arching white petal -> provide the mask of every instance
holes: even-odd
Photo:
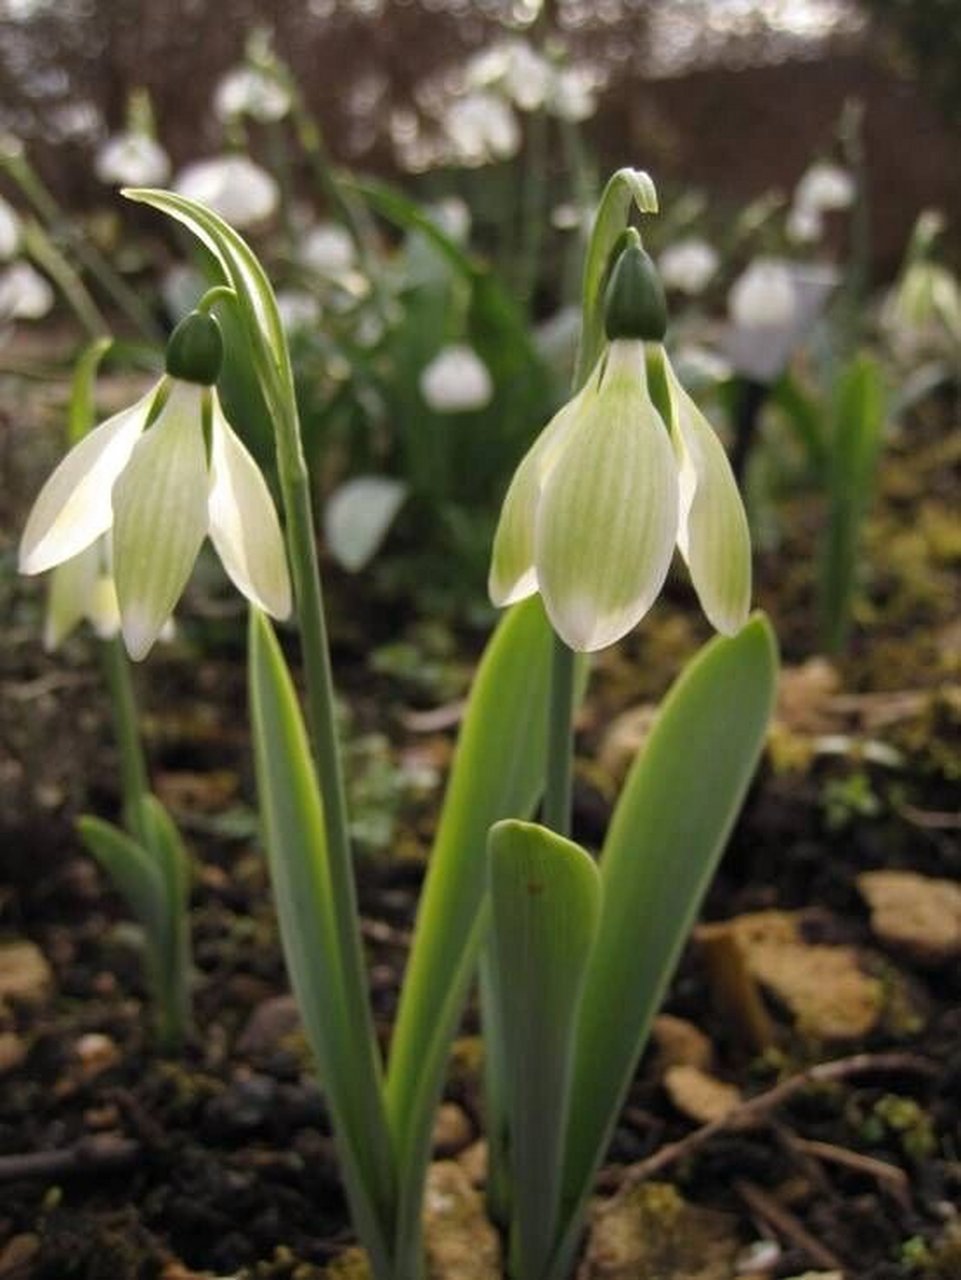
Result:
[[[39,573],[74,557],[108,529],[112,524],[111,491],[116,480],[127,464],[145,424],[155,393],[155,388],[136,404],[116,415],[87,435],[68,453],[44,485],[31,511],[21,540],[19,558],[20,572],[27,574]]]
[[[578,651],[593,651],[611,645],[632,629],[655,601],[670,567],[677,527],[678,489],[675,461],[667,430],[647,394],[642,343],[617,341],[611,345],[606,373],[599,392],[588,400],[569,433],[544,487],[536,515],[535,550],[538,584],[552,625],[566,644]]]
[[[209,498],[209,533],[226,571],[237,588],[256,605],[277,618],[287,618],[291,609],[291,591],[283,539],[271,496],[259,468],[243,444],[227,423],[214,392],[211,441],[211,468]]]
[[[100,545],[96,542],[75,557],[57,566],[51,576],[43,636],[44,647],[49,651],[58,647],[86,615],[89,602],[101,569],[102,556]]]
[[[114,569],[124,640],[130,656],[138,660],[145,658],[179,598],[190,573],[207,530],[207,464],[201,419],[202,399],[208,389],[175,380],[170,396],[157,420],[138,443],[125,470],[115,486],[113,496],[114,519],[113,538]]]
[[[665,360],[673,408],[672,437],[679,465],[680,497],[678,543],[705,614],[719,632],[730,635],[738,631],[747,619],[751,596],[751,551],[749,530],[744,508],[725,450],[711,426],[681,384],[669,363]]]
[[[494,540],[488,586],[490,598],[497,607],[504,607],[528,597],[539,588],[534,563],[534,533],[536,512],[544,481],[555,463],[571,424],[575,421],[585,393],[583,392],[559,411],[539,435],[520,463],[512,479],[503,504]]]

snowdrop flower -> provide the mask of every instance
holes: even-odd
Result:
[[[823,218],[820,210],[794,203],[789,211],[785,228],[789,238],[796,243],[809,244],[819,240],[823,232]]]
[[[209,534],[230,579],[249,600],[277,618],[288,616],[292,602],[281,530],[265,481],[251,456],[225,419],[214,385],[222,359],[222,339],[214,318],[194,311],[176,328],[167,347],[167,374],[144,397],[88,434],[69,452],[45,484],[32,508],[20,543],[20,572],[34,575],[71,561],[111,534],[114,577],[123,639],[132,658],[144,658],[167,622],[183,590],[205,537]]]
[[[288,334],[315,326],[320,320],[320,304],[313,295],[302,290],[281,290],[276,296],[277,307],[284,330]]]
[[[733,323],[747,329],[779,327],[790,323],[795,313],[795,290],[789,264],[782,259],[759,257],[754,260],[732,285],[728,295],[728,312]]]
[[[456,243],[462,245],[468,242],[472,222],[470,208],[464,200],[452,194],[426,207],[425,211],[427,215],[441,231]]]
[[[279,190],[272,176],[244,155],[231,154],[193,163],[182,170],[175,180],[174,189],[181,194],[206,205],[239,230],[264,221],[275,211],[279,202]]]
[[[546,104],[554,85],[554,71],[550,63],[528,43],[522,40],[514,40],[507,47],[508,58],[503,80],[504,90],[519,110],[526,112],[537,111]]]
[[[419,384],[424,401],[434,412],[463,412],[483,408],[490,402],[493,394],[493,382],[488,368],[472,348],[463,344],[454,344],[443,348],[422,371]]]
[[[614,269],[605,307],[609,344],[584,387],[549,423],[522,461],[507,492],[494,542],[489,588],[493,603],[503,607],[539,591],[554,630],[573,650],[594,651],[614,643],[632,629],[653,604],[665,580],[676,544],[686,561],[700,602],[715,629],[731,635],[747,620],[751,590],[750,545],[746,517],[726,455],[715,433],[682,387],[659,345],[653,348],[663,363],[671,420],[665,423],[648,392],[645,344],[662,342],[667,313],[653,265],[637,244],[625,250]]]
[[[274,78],[257,69],[250,67],[240,67],[226,74],[219,83],[215,92],[214,109],[218,118],[225,123],[247,114],[260,123],[276,122],[284,118],[290,111],[291,99],[288,90]]]
[[[20,237],[20,220],[12,206],[0,195],[0,261],[7,260],[14,256],[18,249]]]
[[[356,258],[356,251],[353,239],[344,227],[329,221],[316,225],[307,232],[300,244],[299,253],[302,264],[321,275],[335,277],[345,274],[353,268]]]
[[[54,304],[55,297],[53,289],[47,279],[26,262],[16,262],[0,273],[0,323],[15,319],[37,320],[48,314]]]
[[[564,120],[574,123],[580,123],[590,119],[597,111],[598,76],[589,67],[562,67],[554,71],[548,106],[552,114]]]
[[[719,264],[719,256],[712,246],[702,239],[693,236],[680,240],[665,249],[658,259],[658,269],[664,286],[694,297],[703,291],[716,272]]]
[[[829,162],[819,162],[811,166],[802,177],[795,191],[794,204],[796,208],[820,212],[841,210],[850,207],[854,202],[856,191],[854,178],[848,170]]]
[[[444,127],[457,160],[467,165],[479,165],[491,160],[507,159],[516,154],[520,145],[520,129],[510,106],[491,92],[473,92],[452,102],[444,119]]]
[[[168,154],[157,141],[144,132],[128,131],[113,136],[106,141],[97,153],[94,166],[97,177],[105,184],[127,186],[161,186],[168,180],[171,168]]]
[[[77,555],[56,566],[52,571],[43,636],[44,647],[49,651],[59,647],[80,622],[87,621],[100,639],[109,639],[120,632],[120,616],[115,584],[110,569],[109,538],[104,536],[97,539]]]

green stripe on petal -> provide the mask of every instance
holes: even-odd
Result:
[[[156,387],[134,405],[111,418],[86,436],[66,455],[44,485],[30,513],[20,544],[19,567],[23,574],[37,574],[73,558],[109,529],[113,518],[110,498],[113,485],[127,464],[145,425],[156,391]]]
[[[538,583],[551,622],[563,641],[577,651],[594,651],[614,643],[634,627],[655,601],[669,570],[677,531],[678,493],[676,465],[668,434],[647,392],[642,343],[618,340],[611,345],[601,387],[585,399],[546,483],[536,516],[535,549]]]
[[[568,430],[577,417],[581,395],[561,408],[539,435],[518,466],[505,497],[494,539],[488,587],[491,600],[497,607],[504,607],[524,599],[539,589],[534,564],[534,532],[537,507],[543,485],[560,452]]]
[[[180,597],[207,531],[207,463],[201,417],[202,399],[209,391],[197,385],[174,381],[170,395],[155,423],[137,444],[129,463],[114,488],[114,568],[124,641],[132,658],[145,658]]]
[[[227,422],[214,391],[211,438],[211,470],[208,506],[210,536],[228,575],[241,593],[263,610],[280,619],[286,618],[291,610],[291,590],[283,539],[277,515],[267,486],[255,461]]]
[[[680,489],[678,544],[690,571],[691,579],[706,616],[718,632],[732,636],[745,624],[750,607],[752,574],[750,535],[743,504],[725,450],[712,427],[682,386],[665,355],[665,363],[673,408],[671,434],[678,461]]]

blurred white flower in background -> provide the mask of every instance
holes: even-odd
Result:
[[[0,273],[0,323],[18,319],[37,320],[48,314],[54,305],[55,295],[52,287],[46,278],[26,262],[16,262]]]
[[[795,307],[795,292],[789,263],[785,260],[771,257],[758,257],[752,261],[746,269],[734,282],[728,294],[728,311],[732,322],[746,329],[769,328],[783,326],[793,319]]]
[[[676,242],[664,250],[659,256],[657,265],[664,287],[692,296],[701,293],[716,273],[719,263],[719,256],[710,244],[698,237],[687,237]]]
[[[277,309],[285,332],[289,334],[309,328],[319,323],[321,311],[318,299],[304,290],[282,290],[276,294]]]
[[[823,231],[823,214],[848,208],[853,204],[856,194],[856,186],[852,174],[841,166],[828,162],[817,162],[806,171],[796,187],[787,222],[788,235],[797,242],[813,242],[820,238]]]
[[[518,109],[526,112],[535,111],[543,107],[552,91],[554,72],[551,63],[524,40],[510,41],[507,52],[507,63],[503,81],[505,92]]]
[[[162,300],[169,317],[175,321],[194,308],[206,290],[207,285],[203,277],[194,267],[178,262],[167,268],[160,280],[160,291]]]
[[[351,271],[355,264],[356,252],[353,240],[345,228],[335,223],[323,222],[315,225],[305,232],[299,246],[299,256],[303,265],[321,275],[335,277]]]
[[[587,66],[571,66],[555,69],[548,106],[552,113],[561,119],[576,123],[585,121],[596,113],[601,79],[599,72]]]
[[[468,166],[477,166],[493,160],[505,160],[516,154],[520,147],[521,137],[517,120],[509,104],[492,92],[475,91],[453,101],[445,113],[443,124],[448,139],[452,147],[454,160]]]
[[[110,137],[97,152],[94,165],[97,178],[109,185],[152,186],[163,185],[169,177],[171,169],[170,160],[165,150],[155,139],[142,132],[127,131]]]
[[[244,155],[230,154],[196,162],[187,166],[176,177],[173,188],[179,193],[206,205],[239,230],[263,222],[275,211],[279,203],[279,189],[271,175]]]
[[[493,394],[493,382],[488,368],[472,348],[464,344],[452,344],[442,349],[422,371],[419,384],[424,401],[434,412],[463,412],[483,408],[490,402]]]
[[[20,219],[11,205],[0,195],[0,260],[7,260],[14,256],[18,249],[20,237]]]
[[[278,121],[287,116],[291,106],[290,94],[277,80],[261,71],[250,67],[240,67],[226,74],[218,84],[214,99],[214,112],[223,123],[246,115],[263,124]]]
[[[469,238],[471,227],[471,212],[466,202],[458,196],[448,196],[426,207],[425,212],[431,220],[448,238],[461,245],[466,244]]]

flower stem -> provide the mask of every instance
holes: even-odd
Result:
[[[142,820],[142,800],[148,793],[149,785],[146,762],[138,727],[138,717],[129,661],[118,636],[100,642],[100,647],[103,669],[111,700],[114,727],[119,752],[124,814],[128,825],[137,837],[143,841]]]
[[[93,340],[107,335],[109,330],[106,322],[79,276],[37,221],[25,223],[23,235],[25,250],[55,283],[88,337]]]
[[[569,836],[571,823],[572,761],[572,722],[575,674],[575,654],[555,633],[552,660],[550,699],[549,703],[546,784],[542,813],[544,824],[560,835]]]

